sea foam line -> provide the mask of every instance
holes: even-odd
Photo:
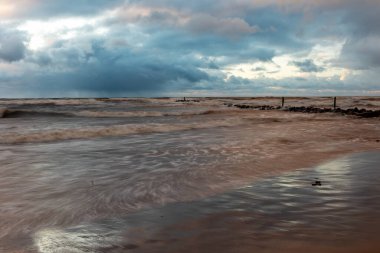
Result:
[[[136,124],[116,125],[103,127],[76,128],[51,130],[45,131],[36,131],[24,133],[12,133],[0,134],[0,143],[7,144],[46,142],[75,139],[86,139],[102,137],[123,136],[133,134],[156,133],[164,133],[176,131],[182,131],[196,129],[201,129],[219,127],[227,127],[236,125],[239,122],[235,120],[219,120],[200,123],[182,124],[173,124],[175,125],[151,123],[153,124]]]
[[[42,110],[25,110],[0,108],[0,118],[14,117],[33,116],[49,116],[53,117],[55,116],[78,117],[135,117],[151,117],[174,116],[186,116],[214,114],[227,112],[232,110],[228,109],[212,110],[201,110],[173,112],[147,111],[94,111],[88,110],[76,111],[64,111]]]

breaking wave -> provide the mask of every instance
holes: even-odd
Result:
[[[86,139],[102,137],[123,136],[133,134],[156,133],[163,133],[177,131],[183,131],[195,129],[201,129],[219,127],[227,127],[235,125],[239,123],[235,120],[218,120],[200,123],[182,124],[160,124],[156,123],[148,124],[138,124],[116,125],[104,127],[75,128],[65,129],[60,129],[40,131],[36,131],[24,133],[15,132],[0,134],[0,143],[7,144],[29,143],[38,142],[46,142],[75,139]]]
[[[5,112],[8,111],[4,108],[0,108],[0,118],[4,117]]]
[[[74,116],[74,115],[68,112],[51,111],[35,110],[20,110],[4,109],[0,109],[0,118],[13,118],[32,117],[67,117]]]
[[[227,110],[207,110],[201,111],[196,111],[169,112],[149,111],[117,111],[111,112],[113,111],[81,111],[73,113],[73,115],[77,116],[88,117],[149,117],[172,116],[182,116],[203,115],[221,113],[225,112]]]
[[[172,112],[148,111],[96,111],[86,110],[71,112],[73,111],[62,111],[40,110],[23,110],[1,109],[0,107],[0,118],[9,118],[32,117],[95,117],[93,118],[100,117],[98,118],[107,117],[151,117],[174,116],[184,116],[203,115],[221,113],[232,110],[223,109],[219,110],[203,110]]]

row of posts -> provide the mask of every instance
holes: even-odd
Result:
[[[336,108],[336,97],[334,97],[333,100],[333,105],[335,111]],[[285,97],[282,97],[281,106],[282,107],[284,107],[285,101]]]

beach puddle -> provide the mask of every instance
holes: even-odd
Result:
[[[44,253],[61,252],[196,252],[379,252],[377,238],[380,231],[380,186],[378,180],[380,173],[380,155],[377,151],[346,156],[310,169],[297,170],[279,176],[262,179],[242,188],[223,194],[192,202],[172,203],[159,208],[147,209],[123,216],[106,219],[99,219],[69,227],[55,227],[43,228],[33,235],[33,250]],[[316,181],[320,181],[320,185],[314,185]]]

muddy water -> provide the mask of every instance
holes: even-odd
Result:
[[[311,169],[297,170],[280,176],[267,178],[234,191],[197,201],[171,204],[164,206],[110,219],[102,219],[82,223],[76,226],[44,228],[34,234],[34,243],[40,252],[321,252],[378,252],[378,236],[380,230],[380,187],[377,180],[380,175],[380,154],[375,152],[357,154],[340,158]],[[316,177],[322,182],[322,186],[311,186]]]
[[[148,99],[105,101],[87,99],[79,100],[51,100],[0,101],[5,110],[0,117],[0,252],[122,252],[126,250],[145,251],[163,251],[169,245],[171,251],[184,250],[190,245],[210,243],[207,247],[223,245],[212,240],[213,235],[219,241],[225,236],[234,234],[222,232],[236,230],[236,238],[226,240],[239,241],[239,233],[251,234],[260,229],[251,230],[240,226],[240,220],[245,220],[244,212],[235,212],[239,203],[257,203],[251,208],[263,211],[256,213],[269,225],[277,219],[271,216],[271,206],[275,210],[284,210],[277,200],[260,201],[264,194],[255,197],[253,193],[260,192],[259,188],[247,195],[237,192],[229,194],[216,200],[194,202],[190,205],[177,203],[201,200],[250,184],[258,180],[299,168],[306,167],[353,152],[379,149],[380,124],[378,119],[359,119],[328,114],[320,115],[301,114],[276,111],[247,111],[234,109],[225,105],[225,99],[213,99],[190,103],[176,103],[174,99],[162,100]],[[191,237],[192,232],[187,227],[197,227],[204,222],[210,225],[211,232],[219,230],[205,241],[198,240],[204,233],[197,237]],[[214,226],[212,220],[233,215],[230,223],[226,223],[224,230]],[[178,232],[181,237],[170,227],[179,225],[187,229]],[[269,233],[267,241],[275,236]],[[264,192],[269,192],[270,188],[265,188]],[[364,163],[367,158],[360,158]],[[199,231],[208,230],[200,227]]]

